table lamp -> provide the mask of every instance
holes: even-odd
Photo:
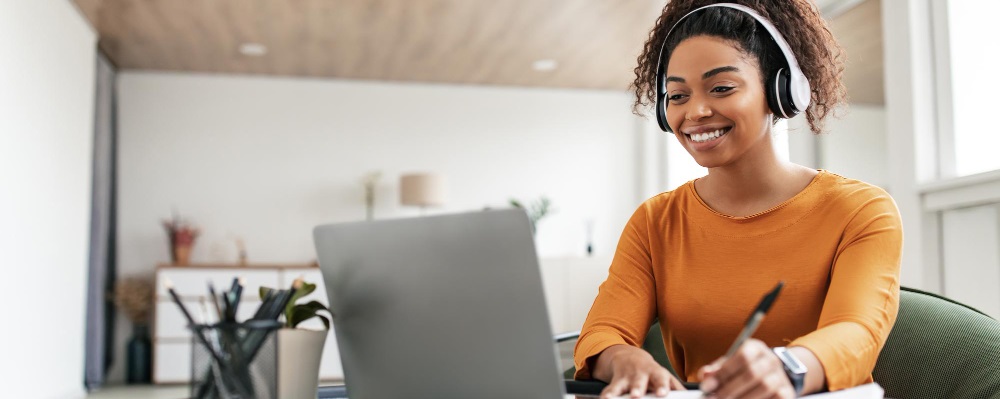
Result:
[[[420,207],[422,215],[427,206],[440,206],[444,205],[446,194],[446,185],[443,177],[439,175],[430,173],[412,173],[402,175],[400,179],[400,199],[402,205]]]

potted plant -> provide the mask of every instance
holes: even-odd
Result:
[[[278,357],[278,398],[307,398],[312,399],[317,397],[319,370],[323,349],[330,325],[330,319],[319,312],[325,312],[333,316],[326,306],[315,300],[300,304],[296,302],[315,291],[316,285],[302,281],[301,277],[293,283],[295,291],[286,306],[283,314],[284,327],[277,331]],[[298,327],[301,323],[317,317],[324,326],[324,330],[313,330]],[[265,298],[273,292],[272,288],[260,287],[260,298]]]
[[[149,278],[130,277],[118,280],[115,284],[112,298],[115,305],[133,323],[133,333],[126,346],[126,382],[132,384],[143,384],[151,382],[151,344],[149,334],[149,325],[154,298],[154,284]]]
[[[171,258],[174,265],[189,265],[191,251],[196,239],[200,235],[200,230],[192,225],[188,222],[182,220],[175,215],[172,219],[164,219],[162,223],[168,235]]]

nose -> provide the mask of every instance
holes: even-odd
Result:
[[[695,122],[713,115],[712,110],[705,100],[694,98],[697,96],[693,96],[689,98],[687,110],[685,117],[685,119]]]

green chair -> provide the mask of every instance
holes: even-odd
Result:
[[[900,307],[896,322],[877,360],[873,374],[874,380],[884,388],[886,398],[903,399],[973,399],[1000,398],[1000,322],[971,307],[931,293],[903,287],[900,294]],[[660,364],[676,375],[670,366],[663,345],[658,323],[654,323],[643,345]],[[573,394],[597,394],[605,385],[599,381],[581,382],[567,381],[567,390]],[[571,368],[564,373],[567,379],[571,379],[576,368]],[[562,341],[576,338],[562,335]]]
[[[987,398],[1000,398],[1000,322],[971,307],[934,294],[914,289],[902,288],[900,295],[900,307],[896,322],[877,360],[873,374],[873,379],[884,388],[886,397],[901,399],[922,398],[980,399]]]

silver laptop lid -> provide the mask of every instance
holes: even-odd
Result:
[[[314,236],[320,266],[325,280],[349,396],[353,399],[417,398],[562,398],[563,387],[545,303],[537,258],[527,216],[522,210],[513,209],[417,218],[316,226]]]

